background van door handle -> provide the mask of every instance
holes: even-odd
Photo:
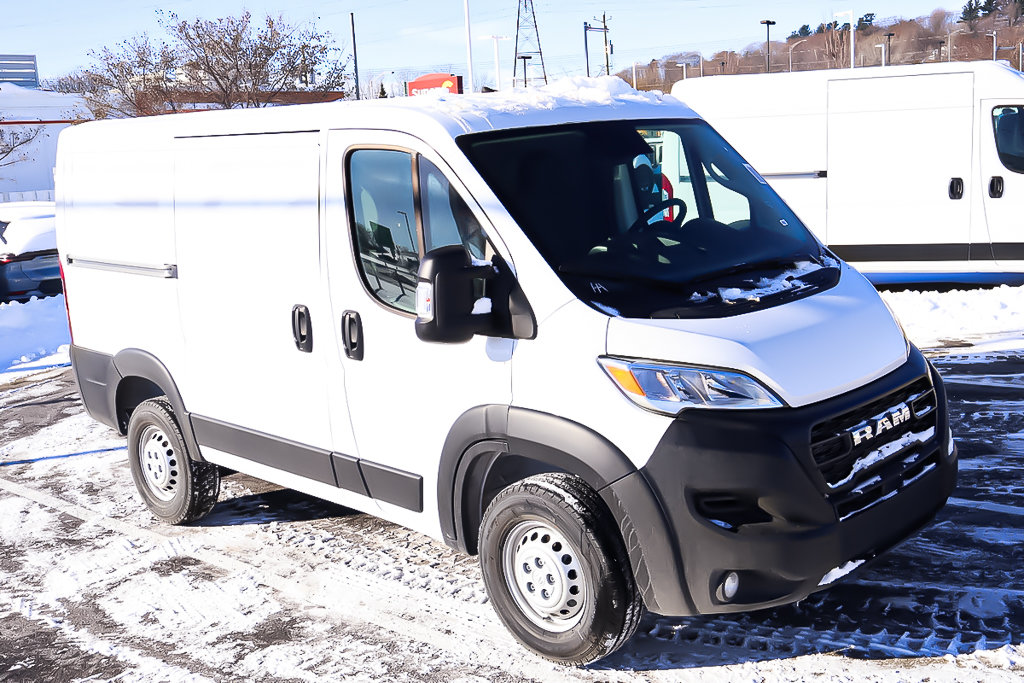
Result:
[[[992,198],[998,198],[1002,197],[1004,189],[1004,182],[1002,176],[994,176],[990,178],[989,189],[989,196]]]
[[[346,310],[342,315],[342,338],[345,351],[348,358],[359,361],[363,360],[364,354],[364,349],[363,332],[359,313],[351,310]]]
[[[948,192],[949,198],[953,200],[957,200],[962,199],[964,191],[964,183],[962,178],[955,177],[950,180]]]
[[[293,306],[291,318],[293,335],[296,347],[299,351],[308,353],[312,351],[313,343],[311,320],[308,308],[302,304]]]

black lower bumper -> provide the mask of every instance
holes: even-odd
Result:
[[[622,529],[648,609],[665,615],[745,611],[797,601],[840,577],[846,571],[892,547],[929,522],[953,490],[956,476],[956,450],[951,441],[944,388],[939,377],[915,348],[905,365],[886,376],[848,394],[802,408],[747,411],[690,410],[673,421],[645,468],[611,485],[605,496],[619,519],[628,518]],[[816,425],[835,425],[886,403],[926,384],[934,390],[933,408],[916,425],[930,424],[909,443],[871,450],[842,478],[821,464],[823,458],[811,448]],[[734,595],[726,596],[721,588],[724,578],[734,572],[739,583]]]

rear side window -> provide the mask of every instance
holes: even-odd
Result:
[[[1017,173],[1024,173],[1024,106],[1020,105],[996,106],[992,112],[994,132],[998,154],[1001,162],[1007,169]]]

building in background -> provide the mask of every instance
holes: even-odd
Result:
[[[52,199],[54,184],[53,171],[56,155],[57,138],[60,131],[75,121],[89,117],[83,98],[76,95],[60,94],[17,85],[0,79],[0,128],[5,134],[3,140],[10,140],[14,134],[27,135],[38,129],[38,134],[29,142],[0,161],[0,201],[12,201],[26,199]]]
[[[0,55],[0,83],[12,83],[21,87],[34,88],[39,88],[39,81],[37,61],[35,55]]]

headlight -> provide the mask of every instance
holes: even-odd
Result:
[[[641,407],[664,414],[675,415],[686,408],[747,409],[783,407],[783,402],[756,380],[739,372],[654,363],[647,361],[632,361],[608,357],[599,357],[598,362],[625,396]]]

